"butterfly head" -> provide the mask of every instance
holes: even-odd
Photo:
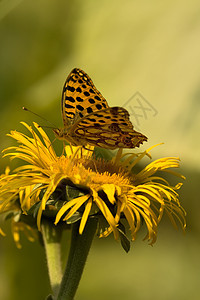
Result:
[[[64,128],[58,129],[60,128],[57,128],[53,129],[53,131],[55,135],[56,138],[62,140],[66,138],[66,133],[64,132]]]

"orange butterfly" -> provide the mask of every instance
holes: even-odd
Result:
[[[59,139],[63,139],[75,146],[83,145],[84,146],[88,145],[100,147],[108,149],[125,148],[133,148],[137,147],[145,141],[147,141],[147,137],[140,133],[134,130],[129,118],[129,114],[127,110],[121,107],[109,107],[106,100],[96,88],[88,75],[83,71],[81,69],[75,68],[70,73],[64,85],[62,96],[62,113],[64,128],[60,129],[53,129],[55,136]]]

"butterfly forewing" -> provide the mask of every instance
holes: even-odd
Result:
[[[90,77],[83,71],[76,68],[71,71],[64,85],[62,97],[62,111],[64,126],[69,126],[86,115],[95,111],[98,110],[104,109],[108,107],[107,101],[95,87]]]

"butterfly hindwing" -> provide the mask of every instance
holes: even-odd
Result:
[[[123,148],[131,148],[138,147],[142,142],[148,140],[145,136],[138,132],[133,129],[133,126],[129,119],[129,114],[127,110],[123,108],[119,107],[112,107],[92,113],[87,115],[75,124],[72,128],[72,135],[77,136],[80,140],[83,139],[89,144],[95,143],[95,145],[101,147],[110,149]]]

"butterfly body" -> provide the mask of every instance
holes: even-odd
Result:
[[[62,97],[62,112],[64,128],[60,129],[54,129],[54,133],[58,139],[63,139],[75,146],[84,145],[82,146],[90,145],[109,149],[124,148],[131,148],[138,147],[143,141],[147,141],[147,137],[133,129],[133,126],[129,119],[129,114],[127,110],[121,107],[109,107],[107,101],[95,87],[89,76],[83,71],[76,68],[71,71],[64,85]]]

